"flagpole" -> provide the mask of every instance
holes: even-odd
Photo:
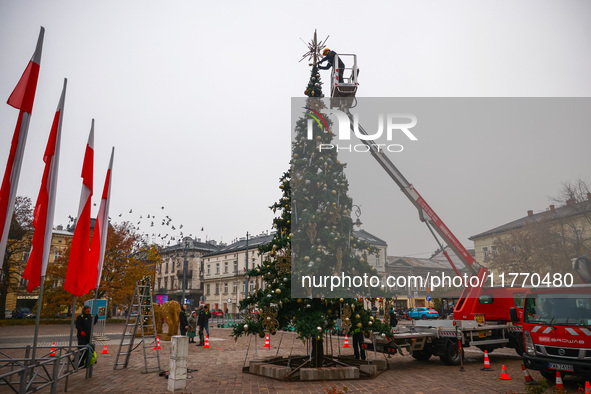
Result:
[[[43,291],[45,276],[41,276],[39,296],[37,307],[36,321],[34,334],[34,338],[32,354],[32,360],[34,364],[36,356],[36,351],[38,339],[38,332],[40,320],[41,310],[43,295]]]
[[[69,350],[67,351],[71,352],[72,350],[72,342],[73,332],[75,321],[75,315],[77,296],[74,296],[73,301],[73,303],[71,311],[71,322],[70,329],[69,346]],[[64,391],[67,392],[69,375],[65,377],[65,386]]]

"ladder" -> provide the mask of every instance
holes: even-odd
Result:
[[[134,294],[129,307],[123,333],[117,355],[115,359],[114,370],[127,368],[131,354],[133,350],[134,341],[139,328],[141,334],[144,359],[144,369],[141,373],[157,372],[161,371],[159,352],[156,335],[156,328],[150,278],[148,277],[145,284],[140,281],[136,282]],[[152,328],[152,335],[146,333],[146,328]],[[148,365],[155,363],[148,360],[156,359],[157,365]],[[150,348],[155,344],[157,345],[154,349]],[[149,305],[145,304],[149,301]],[[151,324],[147,323],[151,320]]]

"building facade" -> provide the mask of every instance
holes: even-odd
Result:
[[[158,303],[175,300],[182,304],[183,288],[183,281],[185,284],[184,288],[185,298],[188,304],[194,305],[198,305],[200,300],[203,295],[203,273],[202,256],[206,254],[214,252],[221,248],[216,241],[210,240],[202,243],[200,239],[195,239],[190,237],[186,237],[176,245],[163,248],[160,251],[162,263],[155,267],[154,280],[154,292]]]

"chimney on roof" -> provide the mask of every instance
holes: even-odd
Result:
[[[575,205],[576,200],[574,198],[570,198],[566,201],[566,204],[567,206],[571,206]]]
[[[63,224],[62,226],[61,224],[57,226],[57,230],[61,231],[62,229],[63,231]]]
[[[549,208],[550,208],[550,212],[553,213],[555,212],[555,205],[550,205]]]
[[[533,217],[533,210],[529,210],[527,211],[528,217]]]

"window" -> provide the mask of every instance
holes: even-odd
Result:
[[[59,250],[55,250],[54,253],[54,260],[56,260],[61,257],[61,251]]]
[[[228,283],[226,283],[228,282],[224,283],[224,293],[222,294],[228,294]]]
[[[234,269],[233,267],[233,273],[237,273],[238,271],[238,261],[234,261],[233,265]]]
[[[161,288],[162,282],[162,278],[158,278],[158,288]]]
[[[168,279],[166,276],[164,279],[164,289],[167,290],[168,290]]]
[[[232,293],[234,294],[237,293],[238,285],[237,281],[236,283],[235,281],[233,284],[233,289]]]
[[[211,294],[211,290],[209,282],[206,287],[207,291],[206,292],[207,295],[210,295]]]
[[[250,281],[249,284],[249,292],[252,292],[254,289],[254,285],[253,281]]]
[[[166,263],[165,273],[168,273],[169,269],[169,262]]]
[[[218,263],[216,263],[216,274],[219,274],[220,272],[220,264]]]
[[[489,251],[488,247],[483,247],[483,253],[484,259],[487,259],[489,256]]]
[[[218,295],[219,293],[219,283],[215,283],[215,294]]]
[[[224,262],[224,273],[228,273],[228,262]]]
[[[26,262],[29,260],[30,253],[28,252],[24,252],[23,255],[23,261]]]
[[[211,268],[209,264],[207,266],[207,275],[211,275]]]
[[[171,290],[175,289],[174,288],[174,277],[171,277]]]

